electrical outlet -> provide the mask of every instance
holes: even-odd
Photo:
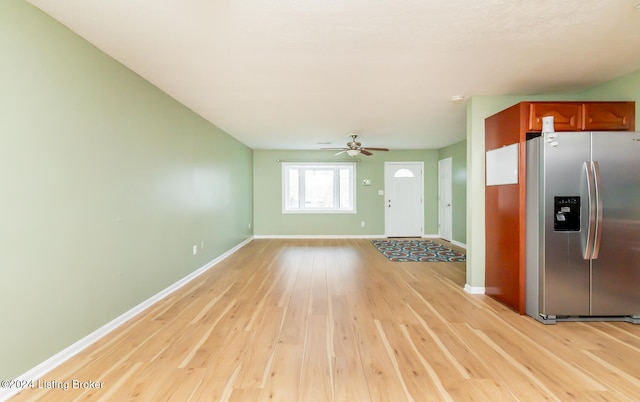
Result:
[[[365,226],[365,221],[361,221],[361,227],[364,228]]]
[[[193,253],[194,257],[196,255],[198,251],[198,247],[197,245],[193,245]]]

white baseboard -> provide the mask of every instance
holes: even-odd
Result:
[[[31,381],[35,381],[42,378],[48,373],[120,326],[170,294],[176,291],[240,249],[251,241],[254,237],[250,237],[195,271],[179,280],[163,290],[129,310],[63,350],[16,378],[16,380]],[[5,388],[0,390],[0,401],[4,401],[23,390],[19,388]]]
[[[254,239],[382,239],[389,237],[383,234],[377,235],[254,235]],[[419,237],[426,238],[439,238],[439,235],[435,234],[426,234]]]
[[[455,245],[465,249],[466,251],[467,247],[466,244],[459,242],[455,240],[446,240]],[[434,234],[430,235],[424,235],[421,237],[426,238],[436,238],[441,239],[441,237],[437,234]]]
[[[254,235],[254,239],[370,239],[387,238],[383,235]]]
[[[465,243],[463,243],[453,240],[451,240],[451,243],[455,245],[465,249],[466,251],[467,247]]]
[[[254,239],[384,239],[388,237],[385,235],[254,235]],[[425,234],[421,236],[421,238],[432,239],[430,238],[437,239],[441,237],[437,234]],[[451,243],[460,247],[464,248],[466,251],[466,244],[452,240]]]
[[[474,287],[467,284],[465,284],[464,289],[465,292],[472,294],[485,294],[485,287]]]
[[[440,239],[441,237],[437,234],[424,234],[420,237],[425,238],[433,238]]]

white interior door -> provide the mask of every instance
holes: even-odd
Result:
[[[452,158],[446,158],[438,162],[438,184],[439,192],[438,196],[439,210],[439,236],[444,239],[450,241],[452,240]]]
[[[421,237],[423,233],[424,212],[423,199],[423,162],[385,162],[385,236],[390,237]]]

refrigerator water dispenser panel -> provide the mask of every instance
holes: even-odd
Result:
[[[554,199],[554,231],[561,231],[580,232],[580,196],[556,196]]]

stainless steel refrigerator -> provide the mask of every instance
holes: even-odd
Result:
[[[561,320],[623,320],[640,324],[640,132],[557,132],[544,135],[527,141],[526,230],[526,313],[544,323],[551,324]]]

